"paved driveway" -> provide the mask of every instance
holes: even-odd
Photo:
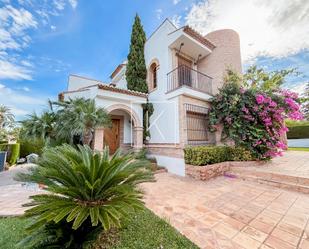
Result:
[[[28,168],[32,166],[31,164],[26,164],[28,165],[19,166],[7,171],[0,172],[0,216],[14,216],[23,214],[26,208],[21,206],[29,201],[29,196],[37,194],[42,192],[37,185],[31,184],[26,184],[15,181],[14,178],[15,175],[20,172],[26,172]]]
[[[309,227],[308,223],[309,213],[309,196],[255,183],[223,177],[218,178],[205,182],[197,181],[192,179],[179,177],[166,173],[156,175],[157,182],[144,184],[146,206],[159,216],[169,221],[174,227],[200,247],[209,249],[216,248],[226,249],[230,248],[237,249],[245,248],[250,249],[259,248],[263,249],[290,248],[309,249]]]

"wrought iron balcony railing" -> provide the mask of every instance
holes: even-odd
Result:
[[[184,65],[181,65],[173,70],[167,74],[167,92],[170,92],[184,86],[189,87],[195,90],[199,91],[212,95],[212,78],[209,76],[205,74]]]

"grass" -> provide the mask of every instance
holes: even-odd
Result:
[[[291,151],[305,151],[309,152],[309,148],[307,147],[289,147],[288,150]]]
[[[16,245],[25,234],[24,229],[26,227],[27,221],[23,219],[17,218],[1,218],[0,221],[0,248],[3,249],[13,249],[17,248]]]
[[[110,248],[117,249],[153,249],[157,248],[180,249],[195,249],[199,248],[183,236],[166,222],[158,217],[148,210],[144,210],[133,214],[123,227],[109,242],[114,244],[108,247],[102,242],[106,240],[106,236],[102,236],[100,240],[97,243],[96,249]],[[24,230],[28,221],[18,218],[4,218],[0,220],[0,249],[17,249],[16,244],[22,239],[25,234]]]

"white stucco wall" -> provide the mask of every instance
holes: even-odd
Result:
[[[149,94],[149,102],[153,103],[154,107],[154,112],[150,119],[152,125],[150,129],[151,136],[150,143],[179,143],[179,134],[178,99],[176,98],[172,100],[167,99],[166,93],[167,89],[167,73],[173,69],[172,54],[173,53],[169,47],[172,38],[168,35],[172,32],[176,30],[176,27],[167,20],[166,20],[148,39],[145,45],[145,60],[147,69],[149,69],[151,63],[155,60],[159,62],[159,68],[157,72],[157,89],[153,91]]]
[[[127,89],[127,85],[125,73],[126,69],[126,65],[124,65],[118,74],[113,78],[111,82],[117,85],[115,86],[118,88],[124,89]]]
[[[77,90],[81,88],[86,87],[97,84],[102,83],[96,80],[91,79],[87,79],[89,78],[73,75],[69,75],[68,82],[68,83],[67,91],[72,91]]]

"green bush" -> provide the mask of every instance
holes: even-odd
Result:
[[[244,161],[253,160],[253,158],[250,151],[246,150],[245,148],[239,147],[217,146],[198,146],[194,147],[188,147],[184,149],[184,154],[185,162],[188,164],[200,166],[205,165],[217,163],[227,161]]]
[[[26,230],[28,235],[20,244],[20,248],[26,249],[43,248],[84,248],[96,239],[99,232],[113,228],[121,227],[131,211],[144,208],[142,197],[143,196],[138,184],[154,180],[153,175],[146,160],[135,160],[132,154],[122,155],[120,150],[110,157],[109,149],[105,148],[102,153],[94,151],[89,146],[78,146],[78,149],[69,145],[62,146],[46,148],[35,169],[29,172],[18,175],[17,179],[24,182],[29,182],[46,185],[46,193],[31,196],[32,202],[27,204],[30,208],[25,211],[25,217],[32,218],[32,222]]]
[[[7,162],[11,165],[17,164],[16,163],[19,158],[20,154],[20,144],[18,143],[14,144],[0,144],[0,151],[7,151]]]
[[[45,145],[43,140],[39,139],[22,139],[18,142],[20,142],[20,157],[24,157],[23,158],[32,153],[34,153],[40,155],[42,154],[43,149]]]
[[[228,154],[228,161],[249,161],[254,159],[250,151],[249,151],[242,147],[226,147],[228,151],[227,156]]]
[[[290,139],[296,139],[309,138],[309,125],[303,125],[299,126],[296,126],[288,127],[289,130],[287,134],[287,138]]]

